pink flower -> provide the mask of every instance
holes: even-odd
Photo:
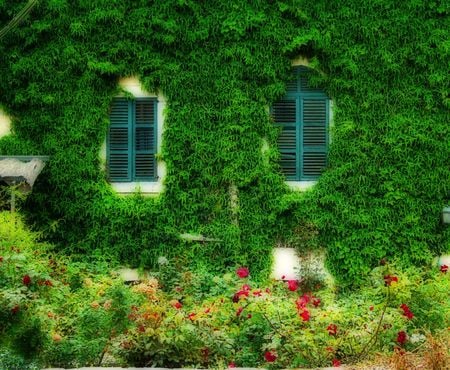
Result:
[[[24,275],[22,281],[24,285],[29,286],[31,283],[31,279],[29,275]]]
[[[443,273],[447,273],[448,269],[448,266],[444,264],[440,266],[440,271]]]
[[[386,286],[390,286],[393,282],[398,282],[398,277],[393,275],[386,275],[384,276],[385,284]]]
[[[303,310],[299,315],[303,320],[304,321],[309,321],[310,319],[310,314],[308,310],[307,309],[303,309]]]
[[[236,366],[235,362],[231,362],[228,364],[228,368],[236,368]]]
[[[337,333],[337,326],[334,324],[330,324],[329,326],[328,324],[327,330],[329,333],[329,335],[335,336]]]
[[[239,278],[245,278],[249,276],[249,272],[248,268],[244,267],[241,267],[237,269],[236,272]]]
[[[337,359],[335,357],[332,361],[333,368],[334,367],[339,367],[341,366],[341,362]]]
[[[288,280],[287,285],[288,283],[288,289],[291,291],[296,291],[298,288],[298,281],[296,280]]]
[[[251,290],[250,286],[248,284],[244,284],[241,289],[241,291],[248,292]]]
[[[407,335],[405,331],[400,331],[399,333],[398,331],[397,338],[397,343],[399,343],[401,345],[405,344],[407,339]]]
[[[264,355],[266,361],[269,362],[274,362],[277,358],[277,356],[275,352],[273,351],[266,351]]]

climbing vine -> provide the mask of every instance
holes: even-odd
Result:
[[[66,252],[86,258],[99,258],[152,266],[160,255],[182,258],[199,268],[220,269],[237,263],[250,265],[264,277],[270,269],[270,251],[277,241],[303,249],[309,246],[295,241],[313,225],[319,232],[319,242],[327,248],[328,266],[342,284],[355,282],[382,258],[396,258],[406,263],[429,263],[432,256],[448,250],[449,233],[440,222],[440,211],[448,200],[450,177],[448,168],[449,142],[449,5],[444,1],[306,1],[217,1],[173,0],[149,2],[41,0],[21,24],[0,41],[0,104],[13,118],[13,135],[0,139],[0,154],[44,154],[52,157],[23,208],[37,228],[46,229],[48,237]],[[109,108],[113,97],[119,93],[118,78],[137,74],[146,90],[162,93],[167,98],[161,158],[166,164],[165,191],[157,197],[121,196],[111,189],[101,165],[100,152],[107,133]],[[292,59],[299,56],[307,57],[316,72],[311,83],[322,86],[333,100],[333,120],[328,168],[313,189],[303,194],[289,190],[278,168],[276,142],[278,131],[272,124],[267,108],[284,94]],[[27,2],[0,0],[0,27],[5,26]],[[190,242],[179,239],[184,232],[212,237],[214,242]]]

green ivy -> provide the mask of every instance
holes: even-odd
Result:
[[[184,256],[189,263],[217,270],[240,262],[265,276],[270,268],[270,252],[275,242],[291,243],[302,230],[298,225],[315,225],[319,232],[319,240],[328,250],[328,266],[342,284],[356,282],[383,258],[398,258],[406,264],[429,263],[432,256],[449,250],[450,233],[440,222],[440,212],[449,199],[449,106],[448,62],[450,55],[448,19],[450,8],[446,1],[343,0],[338,2],[300,0],[251,2],[243,0],[222,1],[172,0],[151,2],[89,1],[41,0],[26,19],[0,40],[0,103],[13,118],[14,136],[0,139],[0,154],[39,154],[52,156],[24,207],[30,219],[66,252],[153,266],[158,256]],[[169,102],[165,115],[162,158],[168,166],[164,193],[156,197],[120,196],[111,189],[101,168],[99,153],[107,132],[109,107],[118,90],[118,78],[138,74],[146,90],[162,92]],[[312,81],[324,87],[333,101],[333,126],[328,168],[312,191],[302,194],[290,193],[277,166],[276,131],[266,109],[284,93],[292,59],[300,55],[308,57],[317,72]],[[26,5],[26,1],[0,0],[0,27],[4,26]],[[190,243],[179,240],[182,233],[202,234],[221,241],[213,243]],[[232,191],[238,194],[238,208],[232,206]],[[266,141],[269,150],[261,151]]]

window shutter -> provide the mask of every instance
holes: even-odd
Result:
[[[301,99],[302,125],[302,173],[301,175],[302,179],[309,180],[317,179],[326,166],[328,135],[327,131],[328,129],[329,100],[325,97],[307,97]]]
[[[154,180],[156,177],[156,161],[155,157],[156,151],[156,140],[157,136],[156,131],[157,124],[156,99],[150,98],[138,98],[135,103],[134,146],[134,176],[136,180]]]
[[[297,99],[292,99],[286,98],[275,103],[272,107],[272,114],[276,125],[282,128],[278,138],[278,147],[280,151],[280,164],[282,172],[288,180],[295,180],[297,176],[299,166],[298,145],[298,130],[296,122],[298,121],[298,108]]]
[[[113,101],[110,114],[110,125],[107,145],[108,151],[107,155],[108,159],[108,176],[111,181],[131,181],[131,175],[130,162],[132,149],[131,132],[131,102],[123,98],[114,98]]]

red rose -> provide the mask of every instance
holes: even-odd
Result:
[[[339,367],[341,366],[341,362],[337,359],[335,357],[332,361],[333,367]]]
[[[31,283],[31,279],[29,275],[24,275],[22,281],[24,285],[29,286]]]
[[[15,305],[11,310],[11,311],[13,314],[17,314],[19,312],[20,308],[20,307],[19,305]]]
[[[407,339],[407,335],[405,331],[400,331],[399,333],[398,331],[397,338],[397,343],[399,343],[401,345],[405,344]]]
[[[236,312],[236,316],[238,316],[238,318],[241,314],[243,310],[243,307],[239,307]]]
[[[307,303],[309,303],[310,299],[310,297],[306,294],[305,294],[301,296],[296,300],[296,303],[297,309],[302,309],[306,307]]]
[[[337,333],[337,326],[334,324],[330,324],[329,326],[328,324],[327,330],[329,333],[329,335],[335,336]]]
[[[398,282],[398,277],[393,275],[386,275],[384,276],[385,284],[386,286],[390,286],[392,283],[393,282]]]
[[[447,273],[448,269],[448,266],[444,264],[440,266],[440,271],[443,273]]]
[[[296,291],[298,288],[298,281],[296,280],[288,280],[287,285],[288,283],[288,289],[291,291]]]
[[[309,321],[310,319],[310,314],[308,310],[307,309],[303,309],[303,311],[299,314],[300,316],[303,320],[304,321]]]
[[[412,319],[414,316],[414,314],[412,313],[407,305],[403,303],[400,307],[403,311],[403,315],[409,319]]]
[[[257,297],[263,296],[262,295],[262,293],[260,289],[256,290],[253,292],[253,294],[256,298]]]
[[[264,355],[266,361],[269,362],[274,362],[277,358],[277,356],[275,352],[273,351],[266,351]]]
[[[249,272],[248,268],[244,267],[241,267],[237,269],[236,272],[239,278],[245,278],[249,276]]]
[[[172,306],[177,309],[181,309],[182,308],[182,304],[178,301],[174,301],[176,302],[173,302]]]

